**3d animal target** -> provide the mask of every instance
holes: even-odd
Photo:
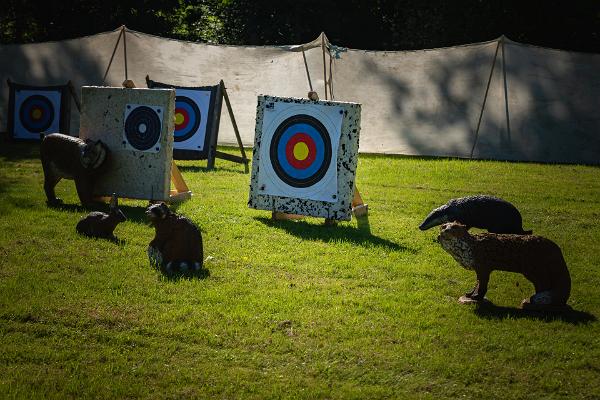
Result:
[[[7,126],[9,134],[13,139],[40,140],[40,135],[52,133],[69,133],[70,117],[70,93],[68,89],[68,84],[57,86],[29,86],[8,81],[9,91],[9,109],[7,121]]]
[[[357,162],[360,125],[360,104],[353,103],[264,96],[258,96],[257,116],[249,204],[253,208],[339,220],[350,220]]]
[[[106,163],[106,169],[96,182],[94,195],[99,196],[107,196],[114,192],[118,197],[168,201],[171,195],[170,186],[171,180],[174,121],[175,91],[171,89],[152,90],[148,89],[133,89],[102,87],[84,87],[82,89],[82,109],[80,131],[80,138],[84,139],[101,140],[110,149],[110,155]]]
[[[148,88],[172,88],[176,89],[175,108],[175,120],[173,154],[174,159],[207,159],[211,146],[215,147],[219,124],[222,102],[222,96],[218,93],[220,86],[185,87],[172,85],[154,81],[146,77]]]

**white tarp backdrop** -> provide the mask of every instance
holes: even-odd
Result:
[[[470,45],[428,50],[387,52],[346,49],[333,45],[323,36],[304,46],[308,69],[313,87],[324,101],[323,41],[328,51],[325,61],[327,79],[335,100],[362,103],[360,152],[469,157],[495,159],[599,164],[600,157],[600,55],[554,50],[516,43],[506,39]],[[257,96],[263,94],[286,97],[306,97],[310,86],[300,46],[229,46],[194,43],[163,38],[126,29],[127,75],[139,87],[144,87],[147,73],[153,80],[184,86],[214,85],[224,79],[244,145],[253,146]],[[77,91],[84,85],[100,85],[121,32],[120,28],[114,31],[81,38],[56,42],[0,46],[0,130],[5,132],[8,102],[7,77],[18,83],[34,85],[54,85],[72,81]],[[124,43],[121,39],[106,79],[105,85],[120,86],[125,77]],[[236,138],[224,106],[219,135],[219,144],[236,144]],[[78,110],[72,106],[71,134],[77,134],[79,123]],[[488,95],[480,118],[490,75]]]

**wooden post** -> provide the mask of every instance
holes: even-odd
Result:
[[[328,50],[329,60],[329,86],[330,96],[331,100],[334,100],[333,87],[332,65],[332,59],[331,54]]]
[[[126,82],[128,79],[128,73],[127,56],[126,37],[126,29],[124,24],[122,27],[123,37],[124,59],[125,77]]]
[[[210,132],[206,132],[206,134],[210,134],[210,140],[209,147],[207,155],[207,168],[212,169],[214,168],[217,149],[217,131],[220,124],[221,111],[221,107],[214,107],[213,113],[213,123]],[[215,95],[216,96],[215,105],[222,101],[223,97],[223,87],[220,82],[217,88]]]
[[[304,47],[302,47],[302,53],[305,67],[307,75],[310,91],[311,93],[313,90],[313,88],[310,76],[309,67],[308,69],[307,61],[304,49]]]
[[[110,60],[103,77],[102,85],[104,86],[106,81],[106,78],[111,66],[117,49],[122,35],[123,35],[123,27],[122,27],[118,36],[118,38],[112,53]]]
[[[325,100],[329,99],[328,98],[327,91],[327,75],[326,68],[325,53],[325,49],[324,34],[322,31],[321,36],[322,51],[323,61],[323,72],[324,82]]]
[[[501,40],[499,40],[496,48],[489,76],[481,110],[480,112],[478,121],[476,129],[475,136],[472,148],[470,155],[470,158],[473,158],[473,154],[477,143],[480,126],[487,99],[490,86],[497,58],[499,47],[500,49]]]

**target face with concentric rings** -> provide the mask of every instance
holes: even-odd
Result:
[[[14,122],[14,130],[13,134],[15,138],[24,139],[34,139],[39,140],[40,134],[52,133],[61,131],[61,103],[62,95],[60,90],[17,89],[14,93],[14,108],[11,112],[12,119]]]
[[[332,148],[329,133],[322,123],[314,117],[306,114],[292,116],[283,121],[275,130],[270,146],[270,159],[273,169],[281,181],[290,186],[297,188],[304,188],[309,187],[322,180],[330,167],[332,155]]]
[[[162,115],[164,111],[162,107],[141,105],[126,104],[124,131],[125,144],[136,150],[157,152],[160,148],[160,141],[162,129]]]
[[[182,142],[188,140],[197,132],[202,120],[202,115],[198,106],[194,100],[189,97],[182,95],[177,95],[175,103],[175,121],[174,142]]]
[[[47,97],[40,95],[32,95],[22,102],[19,112],[20,121],[24,128],[33,133],[40,133],[46,131],[51,125],[55,118],[56,113],[51,102]]]
[[[264,107],[263,118],[260,124],[259,149],[259,162],[257,178],[258,192],[264,195],[329,202],[336,202],[338,190],[337,177],[337,160],[343,113],[342,108],[336,105],[300,104],[294,102],[274,101]]]

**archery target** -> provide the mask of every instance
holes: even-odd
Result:
[[[182,89],[176,88],[175,115],[174,149],[180,149],[202,151],[204,148],[206,134],[208,114],[211,98],[211,91]]]
[[[160,151],[160,141],[163,123],[164,107],[147,105],[133,104],[127,104],[125,108],[123,135],[123,144],[126,149],[139,151],[156,153]]]
[[[258,184],[261,189],[261,193],[285,197],[323,201],[333,203],[337,201],[337,173],[336,162],[344,110],[337,106],[323,106],[319,104],[301,104],[281,102],[273,102],[265,108],[263,120],[258,179]]]
[[[60,91],[30,90],[16,90],[15,95],[14,120],[14,137],[24,139],[39,139],[40,134],[52,133],[60,131],[60,118],[61,112],[60,107],[62,95]]]

